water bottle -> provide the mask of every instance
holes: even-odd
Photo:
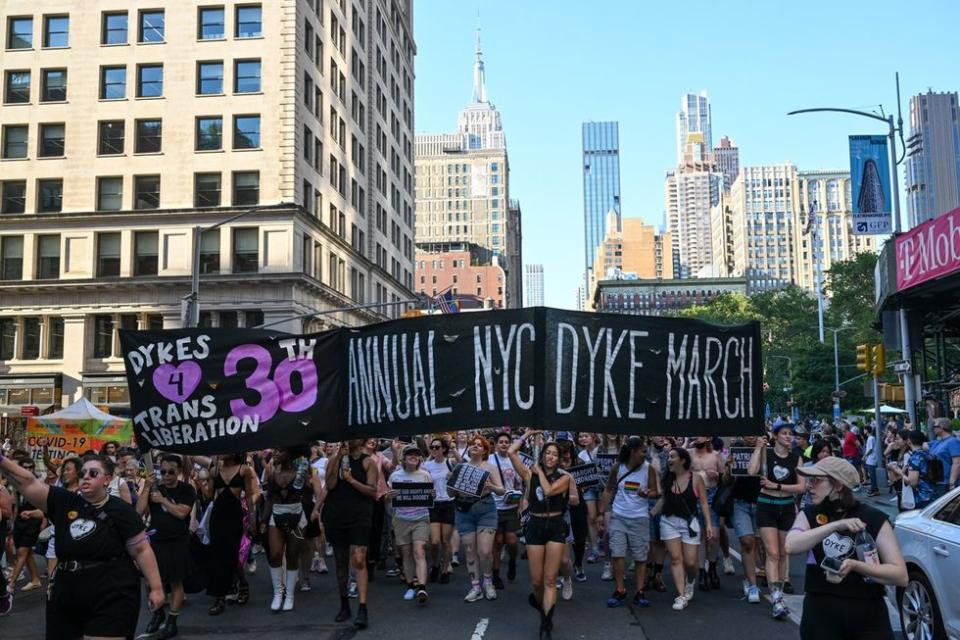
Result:
[[[348,454],[344,454],[341,460],[340,465],[341,473],[341,477],[343,477],[343,474],[350,471],[350,459]]]
[[[879,565],[880,561],[877,547],[874,537],[867,531],[862,529],[857,535],[855,539],[855,543],[858,560],[870,565]],[[862,576],[865,583],[874,583],[875,581],[872,577],[866,576]]]
[[[293,483],[293,487],[296,491],[302,489],[304,485],[308,466],[306,459],[301,457],[298,462],[296,474]]]

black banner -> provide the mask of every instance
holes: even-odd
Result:
[[[392,504],[394,508],[414,507],[427,507],[432,508],[434,505],[434,486],[432,482],[398,482],[394,484],[393,488],[397,493],[392,499]]]
[[[674,435],[748,435],[762,432],[763,415],[759,325],[722,326],[684,319],[572,312],[541,308],[422,317],[298,336],[243,329],[194,329],[120,332],[135,428],[140,446],[186,453],[213,454],[301,444],[316,439],[336,441],[362,437],[407,435],[499,425],[530,426],[552,430],[582,429],[606,433]]]

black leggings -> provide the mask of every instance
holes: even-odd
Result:
[[[348,586],[350,567],[350,545],[339,541],[332,544],[335,564],[335,570],[338,589],[341,598],[346,598],[348,594]]]
[[[869,599],[848,598],[813,594],[808,594],[804,599],[800,633],[801,640],[893,640],[894,636],[890,626],[887,608],[883,598]]]
[[[370,536],[367,549],[367,564],[370,565],[376,564],[382,557],[383,538],[385,522],[385,500],[383,498],[373,501],[372,519],[371,523]]]
[[[588,519],[588,511],[585,502],[581,501],[579,505],[569,507],[571,526],[573,536],[574,566],[581,567],[583,562],[587,540],[589,534]]]

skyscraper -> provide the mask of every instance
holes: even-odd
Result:
[[[544,306],[544,273],[542,264],[528,264],[524,266],[525,272],[525,291],[524,296],[525,306],[531,307]]]
[[[667,172],[665,180],[665,207],[668,229],[672,235],[674,270],[674,278],[710,277],[714,275],[713,267],[713,242],[711,222],[711,208],[719,202],[723,186],[723,175],[707,166],[695,169],[688,166],[680,166],[674,171]]]
[[[911,134],[907,142],[908,155],[905,178],[909,224],[913,226],[952,210],[960,205],[960,111],[957,93],[937,93],[929,92],[912,97],[910,101],[910,116]]]
[[[725,135],[720,140],[718,146],[713,148],[712,155],[713,161],[717,171],[723,174],[724,185],[724,189],[729,190],[733,183],[736,179],[739,172],[739,150],[735,142]]]
[[[681,166],[690,163],[700,163],[707,162],[712,148],[712,122],[710,101],[706,91],[702,91],[698,94],[689,92],[681,98],[681,107],[677,115],[676,129],[677,133],[676,147],[677,155],[677,165]]]
[[[509,308],[520,307],[522,298],[521,235],[520,207],[509,195],[509,163],[500,113],[489,99],[485,85],[485,69],[478,35],[476,46],[471,102],[459,112],[457,132],[453,133],[433,134],[419,134],[415,136],[416,191],[416,243],[432,250],[438,246],[472,243],[490,250],[506,273],[505,305]]]
[[[619,223],[621,212],[619,146],[618,122],[587,122],[582,125],[583,181],[585,248],[585,266],[587,270],[592,269],[598,246],[606,233],[606,220],[608,212],[614,212]]]

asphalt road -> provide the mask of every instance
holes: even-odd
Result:
[[[230,605],[226,613],[214,619],[206,613],[212,599],[202,594],[189,596],[179,622],[181,638],[233,637],[254,640],[347,640],[351,638],[375,640],[514,640],[518,638],[537,638],[539,617],[526,603],[529,581],[525,563],[521,562],[517,582],[508,584],[497,600],[465,603],[462,599],[468,589],[463,566],[456,570],[450,585],[429,585],[431,600],[423,607],[402,600],[404,585],[379,573],[370,590],[370,627],[363,631],[332,622],[339,605],[334,575],[312,576],[312,592],[297,594],[295,611],[273,615],[268,607],[272,595],[265,556],[258,555],[258,571],[251,577],[251,600],[245,607]],[[611,610],[604,604],[613,589],[613,583],[600,581],[601,564],[587,566],[588,583],[575,583],[573,600],[560,602],[555,617],[554,637],[558,640],[628,638],[632,640],[749,639],[781,640],[799,637],[796,620],[777,621],[772,619],[768,602],[750,605],[742,598],[741,576],[721,576],[721,589],[697,594],[687,609],[678,613],[671,609],[673,593],[647,593],[653,605],[645,610],[626,606]],[[43,638],[43,605],[39,591],[17,596],[13,613],[0,621],[0,637],[4,640],[29,640]],[[790,579],[802,594],[803,557],[792,558]],[[802,596],[793,596],[789,601],[796,614],[800,614]],[[143,609],[138,632],[146,625],[150,615]]]

